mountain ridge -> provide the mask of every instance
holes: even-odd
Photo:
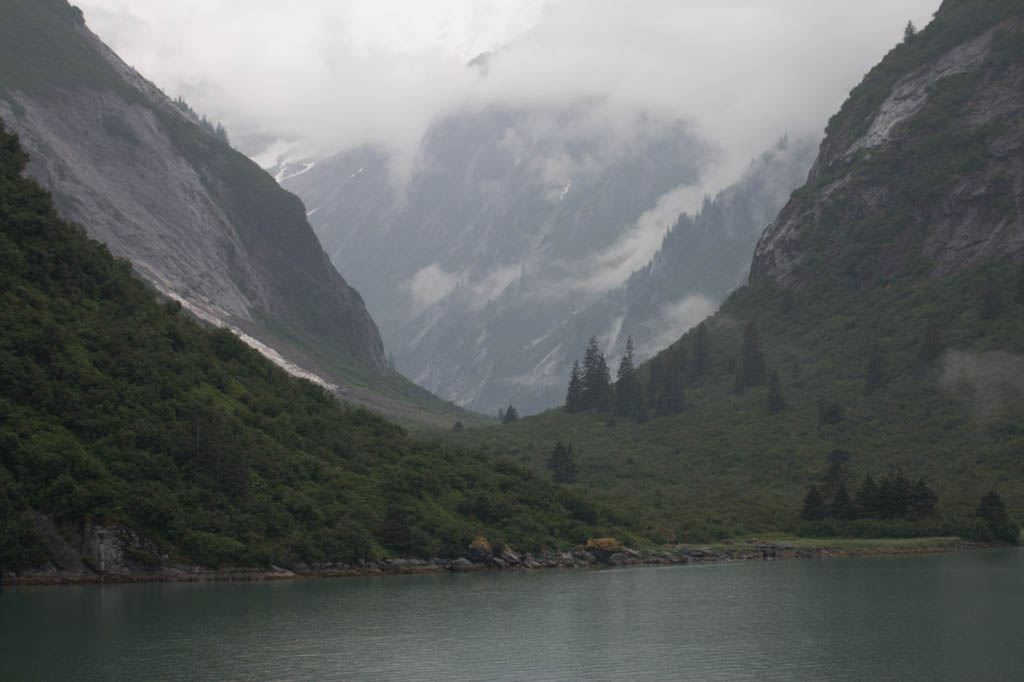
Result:
[[[307,220],[300,199],[284,191],[263,170],[203,125],[190,109],[175,102],[121,60],[88,29],[81,14],[62,0],[14,1],[4,4],[0,38],[7,67],[0,77],[0,112],[30,153],[29,172],[51,190],[61,212],[109,246],[114,255],[129,258],[143,277],[207,322],[229,326],[288,369],[336,390],[344,397],[386,412],[407,422],[420,419],[445,425],[466,414],[414,386],[390,367],[378,331],[361,297],[331,265]]]

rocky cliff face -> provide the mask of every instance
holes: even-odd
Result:
[[[3,46],[4,72],[0,77],[0,113],[31,155],[29,173],[52,192],[61,212],[108,246],[114,255],[129,259],[136,270],[164,294],[179,300],[202,319],[232,328],[295,373],[332,384],[390,374],[379,334],[361,299],[332,266],[308,224],[301,201],[280,189],[274,180],[120,60],[87,29],[79,13],[61,0],[14,0],[0,7],[0,42]]]
[[[884,284],[907,273],[949,274],[980,263],[1018,253],[1024,249],[1024,25],[1019,2],[946,1],[926,29],[895,48],[861,83],[831,122],[808,180],[765,231],[757,244],[750,272],[751,281],[773,280],[785,286],[800,287],[824,277],[840,279],[856,287]]]

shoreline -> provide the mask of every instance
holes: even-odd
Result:
[[[652,565],[677,565],[759,560],[826,559],[878,556],[904,556],[982,550],[1006,547],[998,543],[982,543],[947,537],[931,544],[914,538],[878,540],[882,544],[852,543],[848,538],[839,538],[829,542],[818,539],[802,541],[801,546],[754,541],[693,545],[658,546],[637,550],[620,547],[613,550],[579,547],[566,552],[517,555],[507,548],[500,553],[461,557],[457,559],[394,559],[308,566],[301,564],[286,568],[274,566],[267,568],[234,567],[213,569],[179,563],[160,570],[116,573],[62,571],[52,566],[18,573],[8,572],[0,575],[0,586],[109,585],[155,583],[249,582],[330,578],[555,569],[600,568]]]

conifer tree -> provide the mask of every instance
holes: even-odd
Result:
[[[915,519],[920,519],[934,516],[936,512],[936,507],[938,499],[936,494],[929,488],[923,479],[919,479],[911,491],[910,496],[910,501],[907,512],[908,518]]]
[[[830,508],[831,516],[841,520],[855,520],[857,517],[857,511],[856,506],[850,496],[845,483],[841,482],[837,490]]]
[[[502,419],[502,423],[506,424],[514,422],[519,419],[519,415],[517,410],[514,406],[510,404],[504,412]]]
[[[1013,544],[1019,543],[1020,528],[1008,514],[1004,504],[997,493],[990,491],[983,496],[977,509],[977,514],[985,523],[995,539]]]
[[[915,38],[917,34],[917,29],[912,20],[908,20],[904,33],[904,42],[907,43],[911,42]]]
[[[828,512],[828,508],[820,491],[815,485],[808,487],[808,491],[804,499],[801,514],[801,519],[808,521],[824,520]]]
[[[878,518],[881,514],[879,506],[879,491],[878,486],[872,476],[868,473],[858,490],[855,497],[855,504],[859,518]]]
[[[610,405],[610,373],[604,358],[599,349],[596,338],[592,336],[585,353],[581,377],[584,409],[607,409]]]
[[[585,409],[584,402],[584,394],[578,359],[573,365],[567,391],[565,408],[567,412],[572,413],[580,412]]]
[[[578,472],[578,468],[573,451],[572,445],[567,445],[558,440],[549,456],[547,464],[552,473],[552,479],[554,483],[573,483]]]
[[[614,394],[615,398],[615,414],[622,416],[635,414],[642,400],[640,388],[636,379],[633,361],[633,343],[630,335],[627,339],[626,347],[618,368]]]

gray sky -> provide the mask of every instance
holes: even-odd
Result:
[[[411,155],[427,126],[443,114],[493,103],[558,106],[583,96],[605,97],[605,124],[610,130],[629,125],[641,111],[657,119],[683,119],[724,152],[723,176],[736,176],[749,159],[768,147],[780,134],[818,134],[860,77],[900,40],[908,18],[923,27],[939,0],[624,0],[175,0],[77,0],[90,27],[129,63],[172,96],[183,95],[197,110],[223,122],[234,137],[262,134],[298,141],[304,151],[326,154],[365,142],[382,143],[400,154]],[[464,65],[476,53],[501,47],[485,79]]]

